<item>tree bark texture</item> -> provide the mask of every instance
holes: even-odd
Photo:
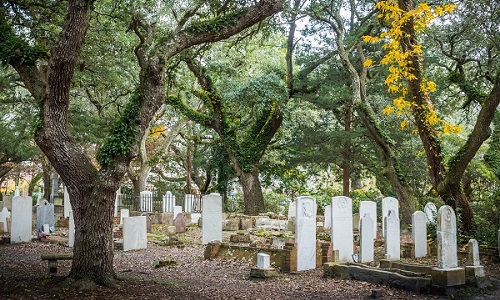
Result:
[[[257,168],[253,168],[255,169],[250,172],[241,172],[238,176],[243,190],[244,196],[245,214],[250,215],[257,215],[260,213],[264,212],[265,205],[262,190],[261,184],[259,178],[259,172]]]

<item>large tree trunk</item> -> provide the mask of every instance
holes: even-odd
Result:
[[[265,207],[262,189],[261,184],[259,178],[259,172],[257,168],[255,168],[250,172],[241,172],[238,177],[243,190],[244,198],[245,210],[245,214],[250,215],[257,215],[265,211]]]
[[[116,276],[113,267],[113,239],[112,235],[113,209],[115,193],[118,188],[119,182],[115,182],[97,177],[94,183],[94,187],[92,191],[86,195],[82,195],[80,199],[71,199],[73,209],[76,213],[74,214],[75,228],[75,239],[74,256],[70,276],[78,280],[80,279],[91,280],[99,284],[111,287]],[[73,189],[68,188],[68,192],[74,197]]]

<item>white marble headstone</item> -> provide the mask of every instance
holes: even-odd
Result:
[[[384,221],[385,225],[385,250],[386,258],[391,259],[396,259],[396,260],[400,259],[400,225],[399,216],[391,209],[386,217]]]
[[[123,219],[123,251],[138,249],[143,249],[147,248],[147,223],[146,216],[139,216],[135,217],[129,217]]]
[[[297,271],[316,269],[316,212],[317,208],[315,199],[307,196],[301,196],[296,199],[296,207],[295,240],[297,247]]]
[[[343,196],[337,196],[332,198],[332,222],[331,237],[333,248],[333,250],[339,250],[339,257],[340,261],[351,262],[353,261],[352,257],[353,253],[353,225],[352,202],[351,198]]]
[[[7,218],[11,216],[11,214],[6,207],[3,207],[1,212],[0,213],[0,223],[3,223],[3,226],[4,232],[9,232],[9,230],[7,224]]]
[[[425,213],[421,211],[417,211],[412,214],[412,236],[414,251],[415,258],[419,258],[427,256],[427,221]]]
[[[222,197],[216,193],[212,193],[212,194],[204,196],[202,202],[203,202],[202,219],[202,243],[207,244],[213,241],[222,241]]]
[[[153,210],[153,196],[151,191],[144,191],[140,192],[140,208],[142,212],[152,212]]]
[[[444,205],[439,208],[437,218],[437,262],[439,269],[450,269],[458,267],[457,250],[457,241],[456,218],[455,213],[451,207],[447,205]]]
[[[479,249],[477,240],[473,239],[470,239],[468,242],[468,256],[467,265],[470,266],[479,266],[481,265],[479,257]]]
[[[324,223],[323,225],[325,229],[331,229],[332,218],[331,211],[331,205],[329,204],[324,207]]]
[[[424,210],[424,212],[426,216],[427,222],[435,223],[436,222],[437,212],[437,208],[434,203],[430,202],[429,202],[425,205]]]
[[[120,188],[115,194],[114,212],[114,217],[118,217],[118,209],[120,205]]]
[[[382,233],[385,238],[385,227],[384,221],[383,221],[388,214],[389,210],[393,210],[398,217],[399,219],[399,201],[395,198],[391,197],[387,197],[382,199]]]
[[[373,223],[373,228],[374,234],[373,232],[374,239],[376,238],[377,230],[377,209],[376,202],[372,201],[360,201],[359,204],[359,215],[361,219],[364,215],[368,213],[370,216],[370,218],[374,224]]]
[[[73,211],[70,211],[69,214],[69,220],[68,239],[68,247],[72,247],[71,248],[74,246],[75,236],[75,227],[74,220]]]
[[[11,244],[15,243],[26,242],[30,242],[32,237],[32,197],[15,196],[12,200],[11,227]]]
[[[174,206],[174,211],[173,209],[174,215],[174,219],[176,218],[178,214],[183,212],[182,210],[182,206]]]
[[[363,263],[372,262],[374,259],[374,241],[375,237],[373,229],[374,223],[371,217],[370,213],[365,213],[360,221],[360,249],[359,262]]]
[[[270,255],[263,253],[258,253],[257,256],[257,268],[264,269],[269,269],[270,267]]]
[[[120,212],[120,224],[123,224],[123,218],[128,217],[129,217],[129,209],[121,209]]]
[[[69,213],[72,209],[71,206],[70,197],[66,187],[64,187],[64,218],[68,218],[69,217]]]

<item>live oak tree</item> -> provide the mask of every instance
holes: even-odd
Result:
[[[169,22],[149,23],[140,10],[134,14],[129,28],[139,39],[135,52],[140,74],[133,93],[119,117],[109,130],[108,136],[97,155],[98,166],[87,154],[71,135],[69,126],[72,79],[80,63],[79,58],[93,11],[105,2],[86,0],[71,0],[64,4],[58,3],[64,10],[59,12],[65,16],[58,36],[46,41],[39,36],[43,28],[23,28],[26,24],[19,22],[20,16],[28,20],[34,20],[56,8],[54,4],[36,1],[4,1],[0,11],[0,60],[15,69],[29,92],[39,105],[40,112],[34,140],[48,158],[68,188],[75,219],[75,235],[74,256],[70,277],[83,284],[93,282],[108,286],[114,285],[112,226],[114,195],[127,169],[129,162],[137,155],[139,144],[156,112],[165,100],[165,64],[178,53],[194,45],[218,41],[229,37],[281,10],[281,1],[263,0],[251,6],[240,5],[241,1],[235,2],[229,1],[219,5],[202,1],[186,1],[170,7],[174,12]],[[44,25],[51,25],[47,18]],[[124,12],[129,7],[120,7]],[[143,14],[149,10],[143,7]]]

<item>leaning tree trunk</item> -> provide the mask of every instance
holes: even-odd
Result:
[[[246,172],[242,171],[238,176],[243,190],[244,201],[245,207],[245,214],[250,215],[257,215],[265,211],[265,207],[262,189],[260,181],[258,176],[259,172],[257,168],[255,168],[250,172]]]

